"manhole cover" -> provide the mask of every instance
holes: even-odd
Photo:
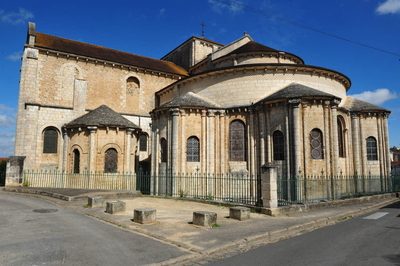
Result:
[[[53,213],[59,211],[56,209],[34,209],[33,212],[42,213]]]

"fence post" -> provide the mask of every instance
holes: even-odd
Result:
[[[277,170],[278,166],[276,164],[272,163],[267,163],[261,167],[261,182],[262,192],[261,196],[263,204],[263,207],[270,208],[274,208],[278,207],[277,183]]]

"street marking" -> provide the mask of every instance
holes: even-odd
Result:
[[[370,215],[363,218],[364,219],[375,219],[373,220],[379,219],[387,215],[388,214],[390,213],[388,212],[377,212],[375,213]]]

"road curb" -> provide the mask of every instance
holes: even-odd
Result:
[[[208,249],[198,252],[203,256],[215,256],[218,254],[230,249],[240,249],[247,245],[247,249],[276,242],[285,239],[303,234],[321,228],[339,223],[349,219],[357,217],[381,208],[392,203],[399,201],[397,197],[392,199],[383,201],[370,206],[361,208],[358,210],[346,212],[339,214],[291,226],[286,228],[263,233],[243,238],[218,247]],[[200,255],[193,254],[184,256],[170,260],[157,265],[172,265],[195,259]]]

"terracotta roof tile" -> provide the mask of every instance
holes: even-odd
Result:
[[[133,54],[104,47],[90,44],[67,39],[41,33],[36,33],[36,39],[35,46],[47,49],[83,56],[124,64],[135,66],[182,76],[186,76],[188,75],[187,71],[171,62],[151,58]]]

